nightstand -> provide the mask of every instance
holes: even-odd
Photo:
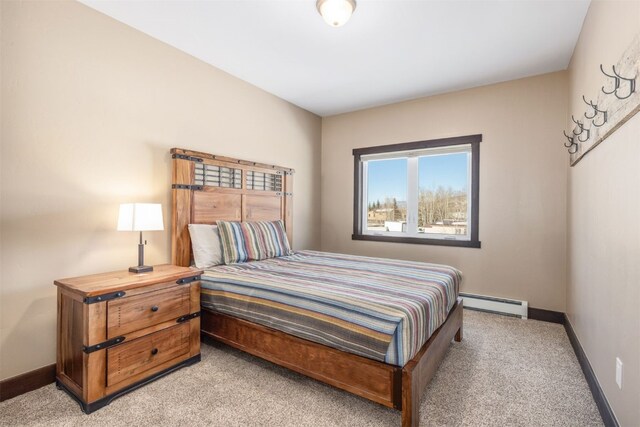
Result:
[[[54,282],[58,288],[56,385],[67,392],[78,402],[85,413],[90,413],[108,404],[114,399],[171,372],[200,361],[200,275],[203,270],[169,265],[159,265],[151,272],[139,274],[122,271],[58,280]]]

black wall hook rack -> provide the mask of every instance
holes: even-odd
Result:
[[[590,137],[590,129],[584,127],[584,125],[580,120],[576,120],[572,114],[571,118],[572,120],[576,125],[577,129],[580,129],[577,133],[575,129],[572,132],[577,138],[579,142],[586,142]],[[580,136],[584,134],[585,133],[586,133],[586,137],[582,138]]]
[[[618,79],[615,75],[611,75],[604,71],[603,65],[601,63],[600,65],[600,69],[603,74],[608,77],[614,79],[614,86],[613,90],[609,91],[606,91],[604,86],[602,86],[602,92],[606,94],[612,94],[616,92],[619,89],[620,85],[620,79]]]
[[[564,143],[564,147],[568,149],[569,154],[574,154],[577,152],[578,148],[578,144],[575,142],[574,137],[567,135],[566,131],[563,131],[564,136],[567,138],[567,142]]]
[[[583,94],[582,98],[585,103],[593,109],[593,114],[589,115],[586,111],[584,114],[585,118],[592,120],[592,125],[596,127],[601,127],[606,123],[608,119],[608,115],[607,110],[600,110],[597,104],[594,104],[593,101],[587,101]],[[596,123],[597,120],[593,120],[599,115],[603,116],[602,117],[602,121],[600,123]]]
[[[606,94],[614,94],[617,98],[621,100],[629,98],[636,90],[636,81],[637,75],[632,78],[627,78],[620,75],[616,70],[615,65],[613,67],[612,65],[613,75],[607,73],[604,69],[602,64],[600,64],[600,69],[603,74],[608,77],[614,79],[614,88],[610,91],[605,90],[604,85],[602,88],[602,92]],[[624,82],[628,84],[629,88],[629,93],[625,96],[621,96],[619,93],[621,86],[621,82]]]
[[[572,114],[571,119],[575,125],[576,125],[572,131],[572,134],[576,136],[582,134],[582,133],[584,130],[584,125],[580,121],[575,119],[573,115]]]
[[[590,137],[590,129],[584,129],[582,130],[586,131],[586,136],[583,140],[579,135],[577,138],[579,142],[586,142]]]

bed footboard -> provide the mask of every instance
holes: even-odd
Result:
[[[429,339],[414,358],[405,365],[402,369],[402,427],[413,427],[419,425],[419,411],[421,399],[425,389],[437,370],[446,353],[452,339],[459,342],[462,338],[463,318],[463,307],[462,300],[458,298],[446,321]]]
[[[402,410],[402,427],[418,426],[420,401],[425,389],[444,357],[452,339],[458,341],[462,340],[463,316],[462,300],[458,299],[445,322],[430,338],[423,346],[416,356],[402,368],[351,354],[306,340],[254,323],[208,310],[203,307],[202,314],[201,332],[205,337],[209,337],[256,356],[323,382],[389,407]]]
[[[399,367],[372,360],[296,337],[255,323],[211,311],[203,307],[201,329],[202,334],[241,350],[315,379],[389,407],[400,409],[401,400],[400,385],[402,373]]]

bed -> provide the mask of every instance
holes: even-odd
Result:
[[[419,422],[419,406],[422,393],[444,356],[452,339],[462,340],[462,304],[457,296],[461,277],[459,271],[447,266],[309,251],[300,251],[287,256],[265,260],[210,268],[201,279],[201,334],[282,366],[376,402],[402,411],[402,426],[416,426]],[[292,241],[293,169],[244,161],[176,148],[172,150],[172,260],[175,265],[189,266],[192,258],[188,224],[213,224],[219,221],[256,221],[283,220],[288,238]]]

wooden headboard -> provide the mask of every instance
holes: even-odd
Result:
[[[170,150],[172,158],[172,263],[181,266],[189,266],[192,258],[192,250],[188,228],[188,224],[215,224],[217,220],[238,221],[283,220],[289,241],[292,242],[292,229],[293,169],[230,158],[177,148]]]

